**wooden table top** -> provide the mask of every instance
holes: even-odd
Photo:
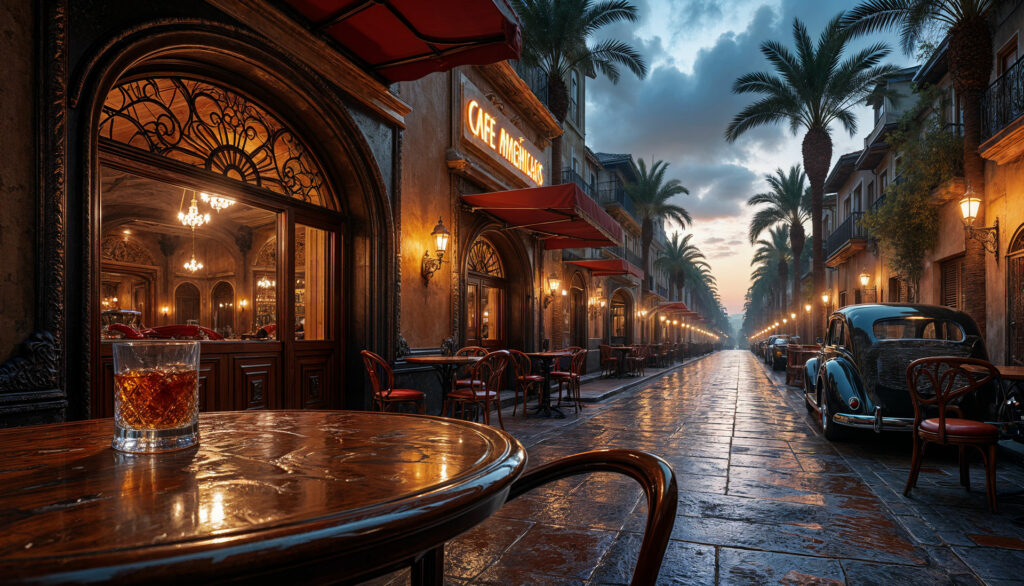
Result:
[[[498,429],[459,420],[400,414],[336,411],[248,411],[200,414],[200,446],[186,450],[154,455],[129,455],[111,450],[112,419],[0,430],[0,575],[9,580],[46,576],[49,582],[79,582],[84,578],[148,583],[161,578],[214,580],[242,576],[272,577],[333,575],[344,568],[346,578],[369,577],[378,569],[432,548],[482,521],[504,503],[509,486],[521,473],[527,457],[521,443]]]
[[[562,351],[543,351],[541,352],[534,352],[526,353],[528,356],[538,358],[558,358],[572,356],[572,352]]]
[[[1024,366],[1010,365],[996,365],[996,367],[999,371],[1001,379],[1020,381],[1024,380]]]
[[[423,355],[421,356],[407,356],[403,358],[408,363],[432,365],[439,365],[448,364],[463,365],[476,363],[483,357],[479,356],[455,356],[433,355]]]

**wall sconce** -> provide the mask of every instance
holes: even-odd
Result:
[[[788,319],[787,318],[783,318],[782,322],[783,324],[784,325],[788,323]]]
[[[798,315],[794,312],[791,312],[790,317],[791,320],[795,321],[797,316]]]
[[[867,288],[870,281],[870,276],[866,273],[861,273],[859,276],[860,283],[862,288]]]
[[[999,235],[999,226],[997,217],[992,227],[974,227],[974,223],[978,215],[981,200],[975,193],[969,183],[966,191],[959,203],[965,227],[965,240],[971,238],[981,242],[985,250],[994,254],[998,263]]]
[[[167,317],[169,313],[169,307],[167,306],[162,306],[160,310],[163,317]]]
[[[805,304],[804,308],[805,310],[805,312],[810,313],[810,312],[812,308],[811,304]]]
[[[560,284],[560,281],[556,275],[553,274],[548,277],[548,283],[550,294],[545,296],[543,302],[543,308],[546,309],[554,299],[555,293],[559,288]]]
[[[444,225],[440,217],[438,222],[431,233],[435,240],[436,258],[432,257],[428,251],[425,251],[422,259],[421,272],[425,282],[428,282],[434,272],[440,269],[443,261],[443,257],[446,250],[450,234],[448,230]]]
[[[821,297],[822,301],[824,305],[828,305],[829,301],[830,298],[828,293],[823,293]]]
[[[247,307],[248,303],[249,302],[245,299],[241,299],[238,304],[241,309],[243,310]]]

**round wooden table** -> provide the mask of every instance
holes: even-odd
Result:
[[[521,474],[527,457],[521,444],[503,431],[470,422],[414,415],[337,411],[250,411],[200,414],[200,446],[181,451],[151,455],[127,455],[110,449],[114,423],[109,419],[0,430],[0,573],[4,582],[38,580],[58,583],[96,580],[130,582],[243,579],[293,581],[358,580],[412,565],[414,583],[434,583],[443,577],[443,543],[484,520],[504,503],[511,484]]]

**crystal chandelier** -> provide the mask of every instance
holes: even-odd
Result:
[[[209,223],[211,218],[209,213],[205,214],[199,214],[197,202],[194,191],[187,214],[179,210],[178,219],[183,225],[192,229],[193,231],[204,224]]]
[[[276,282],[265,277],[261,277],[257,282],[257,286],[260,288],[271,288],[275,286]]]
[[[205,266],[200,262],[198,262],[193,254],[189,262],[184,264],[184,268],[190,272],[196,272]]]
[[[211,208],[218,212],[229,207],[235,203],[235,201],[227,198],[202,192],[200,195],[201,200],[209,204]]]

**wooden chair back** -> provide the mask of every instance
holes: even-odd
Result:
[[[487,354],[470,367],[470,379],[482,381],[487,391],[492,391],[497,392],[501,389],[502,378],[510,358],[510,353],[506,350],[498,350]]]
[[[466,346],[456,351],[454,355],[459,356],[482,357],[488,354],[488,350],[485,348],[477,346]]]
[[[373,394],[387,401],[394,386],[393,368],[382,357],[368,350],[362,350],[361,355],[363,362],[368,374]]]
[[[951,403],[966,395],[984,387],[998,378],[999,372],[995,366],[985,360],[963,357],[941,356],[918,359],[909,364],[906,371],[907,383],[914,409],[915,416],[914,429],[918,428],[922,420],[928,418],[927,410],[934,407],[939,421],[938,430],[938,441],[944,444],[946,440],[945,420],[947,410],[960,411],[959,407]]]
[[[508,497],[509,501],[543,485],[577,474],[597,472],[613,472],[631,477],[641,485],[646,496],[648,513],[645,530],[631,584],[636,585],[648,585],[656,582],[675,520],[678,496],[677,482],[671,466],[661,458],[642,451],[617,449],[607,449],[581,453],[556,460],[528,471],[512,485]]]
[[[571,356],[569,367],[569,372],[576,375],[583,376],[586,364],[587,350],[579,349]]]
[[[604,344],[599,345],[600,358],[603,362],[611,358],[611,349],[610,345]]]
[[[532,361],[528,355],[521,351],[512,349],[508,351],[510,355],[510,360],[513,366],[514,372],[516,377],[522,377],[530,375],[532,372]]]

